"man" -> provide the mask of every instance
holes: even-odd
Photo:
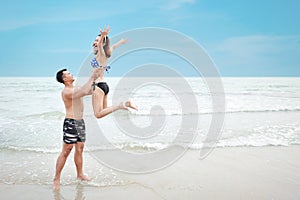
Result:
[[[98,70],[94,70],[91,76],[87,82],[81,87],[76,87],[73,85],[74,79],[73,75],[65,69],[63,69],[57,72],[56,77],[57,81],[66,85],[62,91],[62,99],[65,105],[66,113],[63,128],[63,144],[62,151],[59,156],[56,163],[56,171],[53,184],[53,190],[60,190],[60,176],[63,168],[65,164],[66,160],[70,153],[73,147],[75,146],[74,162],[75,162],[77,173],[77,180],[89,180],[91,179],[83,174],[82,165],[82,155],[84,146],[85,138],[85,124],[83,118],[83,113],[84,107],[82,99],[83,96],[90,95],[92,94],[91,86],[95,79],[97,79],[100,75]]]

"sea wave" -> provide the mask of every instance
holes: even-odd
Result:
[[[300,110],[300,108],[296,108],[294,109],[270,109],[254,110],[255,109],[251,110],[247,109],[241,110],[237,110],[227,111],[224,113],[255,113],[270,112],[299,112]]]
[[[277,108],[279,109],[260,109],[262,110],[256,109],[258,110],[253,109],[249,109],[233,110],[225,110],[224,112],[214,111],[208,110],[208,109],[201,111],[187,112],[181,112],[177,110],[169,110],[162,112],[151,113],[148,111],[143,111],[135,112],[131,113],[131,115],[142,116],[182,116],[189,115],[206,114],[225,113],[250,113],[277,112],[300,112],[300,108],[288,109],[289,108],[285,109]]]
[[[55,119],[61,119],[66,115],[62,112],[58,111],[48,111],[50,112],[45,112],[34,114],[27,115],[24,117],[29,118],[35,118],[50,119],[50,118]]]
[[[118,150],[135,153],[145,153],[154,152],[170,148],[176,147],[181,148],[187,150],[200,150],[204,148],[216,148],[239,147],[256,147],[279,146],[285,146],[300,145],[300,141],[289,141],[271,140],[267,141],[253,140],[249,140],[232,139],[228,140],[220,140],[215,143],[195,143],[187,144],[181,143],[183,144],[165,143],[144,143],[146,144],[138,143],[119,143],[112,145],[90,146],[86,145],[84,152],[93,154],[94,152],[105,151],[113,151]],[[55,147],[51,148],[41,147],[25,147],[8,146],[4,147],[0,147],[0,152],[5,150],[13,152],[27,152],[43,154],[57,154],[61,152],[61,148]]]
[[[148,110],[139,110],[138,112],[134,111],[130,112],[129,115],[136,116],[144,116],[148,117],[155,116],[186,116],[213,114],[218,114],[225,113],[223,114],[245,113],[274,113],[279,112],[277,113],[284,112],[300,112],[300,108],[289,108],[281,109],[283,108],[274,109],[276,108],[264,109],[227,109],[223,112],[217,111],[213,111],[210,109],[205,109],[201,110],[201,107],[199,110],[195,110],[191,112],[185,112],[181,110],[165,110],[153,112],[149,112]],[[45,112],[26,115],[24,116],[17,117],[13,118],[16,119],[22,118],[22,120],[27,119],[42,119],[46,120],[48,119],[61,120],[65,117],[65,113],[60,111],[48,111],[50,112]],[[93,113],[86,112],[83,117],[84,118],[90,118],[94,116]],[[127,113],[121,112],[119,112],[114,114],[117,116],[127,116]],[[9,112],[9,110],[0,109],[4,112]],[[2,118],[7,118],[7,116],[2,116]]]
[[[61,150],[61,148],[53,147],[35,147],[17,146],[10,146],[6,145],[4,146],[0,146],[0,151],[9,150],[7,151],[18,152],[30,152],[35,153],[50,154],[59,153]]]

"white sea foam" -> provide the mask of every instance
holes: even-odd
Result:
[[[223,136],[217,144],[219,147],[234,146],[291,145],[300,143],[299,132],[299,124],[297,118],[300,111],[300,78],[223,78],[226,102],[226,116],[231,115],[236,116],[236,120],[245,119],[249,125],[242,127],[232,119],[230,123],[225,124],[223,131]],[[59,151],[62,137],[62,123],[64,116],[64,106],[61,100],[60,92],[63,87],[52,78],[0,78],[0,120],[0,148],[5,148],[50,153]],[[193,93],[187,93],[183,90],[178,93],[157,84],[151,84],[151,79],[147,78],[145,86],[133,91],[127,86],[128,93],[133,92],[130,98],[139,105],[140,111],[130,114],[130,118],[136,126],[147,127],[156,116],[167,120],[164,128],[158,136],[148,140],[136,141],[126,135],[122,135],[122,131],[112,122],[114,118],[110,116],[100,121],[101,129],[105,132],[110,132],[106,136],[112,144],[109,148],[114,147],[122,149],[160,149],[171,144],[178,133],[180,126],[180,117],[185,116],[194,116],[198,114],[201,118],[210,118],[213,111],[210,94],[203,80],[199,78],[185,78],[192,89]],[[179,95],[192,95],[197,99],[198,109],[189,110],[185,113],[182,109],[184,102],[179,101]],[[203,120],[198,131],[198,142],[188,146],[192,148],[201,147],[204,137],[200,135],[206,133],[211,121],[207,119],[203,126]],[[111,89],[108,103],[114,102],[112,98],[120,78],[110,78],[107,80]],[[86,107],[85,116],[93,118],[90,97],[85,97],[85,103]],[[255,125],[256,118],[266,123]],[[158,110],[151,112],[152,106],[160,106]],[[121,111],[115,114],[126,117]],[[88,138],[93,138],[94,133],[89,133]],[[102,149],[107,149],[107,145],[103,144]],[[90,147],[96,148],[98,144]],[[270,119],[264,119],[265,115]]]

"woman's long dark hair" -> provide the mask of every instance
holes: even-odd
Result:
[[[107,58],[109,58],[111,55],[110,44],[110,40],[108,36],[105,36],[104,40],[103,41],[104,46],[103,47],[105,53]]]
[[[106,56],[108,59],[111,55],[110,44],[110,40],[108,36],[105,36],[103,40],[103,44],[102,42],[103,46],[103,48]],[[100,36],[101,36],[101,34],[97,35]]]

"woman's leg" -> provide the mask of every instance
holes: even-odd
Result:
[[[133,102],[129,101],[127,101],[123,103],[123,107],[128,110],[128,108],[134,109],[134,110],[138,111],[138,109],[137,104],[136,106]]]
[[[95,87],[95,91],[94,89],[92,96],[92,99],[94,114],[96,118],[101,118],[113,112],[121,109],[128,110],[128,108],[132,108],[133,109],[138,110],[137,106],[130,101],[127,101],[123,103],[121,103],[117,106],[113,106],[107,107],[107,95],[105,95],[103,91],[98,87]]]
[[[103,101],[103,109],[107,108],[107,99],[108,95],[105,95]]]
[[[122,105],[114,106],[107,107],[107,101],[107,97],[101,89],[97,87],[95,87],[95,91],[94,89],[92,96],[92,99],[94,114],[96,118],[101,118],[117,110],[121,109],[125,109]],[[105,100],[105,104],[104,102]],[[106,107],[104,107],[105,105]]]

